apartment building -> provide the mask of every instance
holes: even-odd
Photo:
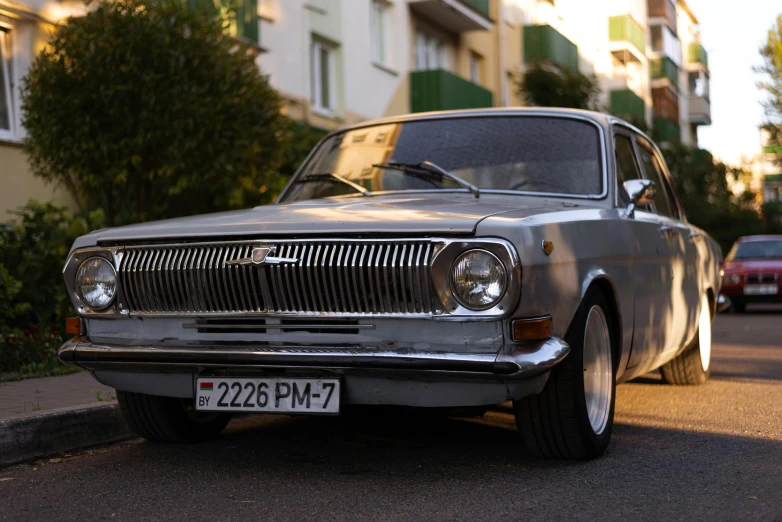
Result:
[[[422,111],[525,105],[516,90],[519,77],[532,62],[598,76],[601,88],[600,108],[650,130],[661,140],[680,140],[689,145],[697,145],[697,126],[710,124],[707,54],[700,43],[697,19],[682,0],[417,0],[245,0],[230,31],[256,47],[259,53],[258,64],[285,101],[284,111],[295,120],[315,128],[328,130],[372,118]],[[0,194],[0,212],[23,204],[28,197],[67,200],[66,196],[29,175],[24,157],[18,98],[19,84],[36,52],[45,44],[47,32],[68,15],[85,9],[80,2],[27,0],[25,5],[0,0],[0,51],[5,59],[0,61],[0,135],[0,182],[15,189]]]
[[[761,161],[762,181],[762,194],[764,202],[782,202],[782,143],[772,137],[767,130],[761,129],[762,153]]]

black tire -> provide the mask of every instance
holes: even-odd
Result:
[[[703,368],[700,341],[701,337],[700,322],[699,320],[699,327],[695,334],[694,338],[683,352],[660,368],[664,383],[678,385],[699,385],[704,383],[710,378],[711,340],[710,330],[707,338],[709,343],[708,350],[708,360],[705,364],[707,368]],[[707,306],[707,312],[699,312],[708,314],[708,321],[704,316],[704,321],[708,322],[708,327],[711,328],[711,322],[713,315],[708,307],[708,297],[707,301],[700,306]]]
[[[176,443],[190,443],[214,438],[224,429],[230,419],[230,414],[222,413],[201,413],[194,411],[185,399],[157,396],[117,390],[117,397],[124,417],[130,428],[140,436],[150,441]]]
[[[603,295],[598,289],[590,289],[577,312],[565,337],[571,351],[562,363],[553,369],[545,387],[539,395],[530,396],[514,402],[514,409],[517,425],[522,439],[529,451],[538,458],[575,459],[590,459],[598,457],[605,452],[611,437],[615,405],[616,373],[615,361],[616,341],[612,326],[614,319]],[[607,322],[611,351],[610,360],[612,377],[610,386],[611,394],[606,425],[599,434],[595,433],[588,416],[584,387],[584,338],[588,314],[594,306],[600,307]]]

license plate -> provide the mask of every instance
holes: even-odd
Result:
[[[744,295],[774,295],[778,293],[778,286],[775,284],[759,284],[755,285],[744,285]]]
[[[326,414],[338,414],[340,401],[340,381],[336,379],[280,378],[214,378],[197,378],[195,404],[198,411],[225,411],[291,413]]]

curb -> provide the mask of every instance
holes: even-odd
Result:
[[[133,437],[122,416],[119,405],[115,403],[79,406],[43,412],[37,415],[11,419],[0,420],[0,467],[7,466],[45,456],[101,444],[116,442]]]

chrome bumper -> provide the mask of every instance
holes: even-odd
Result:
[[[503,346],[496,354],[468,353],[446,350],[439,346],[438,351],[394,350],[369,347],[267,346],[240,346],[164,347],[108,345],[94,344],[79,336],[62,345],[57,354],[62,362],[91,370],[172,371],[196,371],[231,368],[252,369],[282,368],[336,370],[385,370],[484,374],[507,382],[537,376],[547,372],[564,359],[569,352],[569,346],[561,339],[555,338]]]

